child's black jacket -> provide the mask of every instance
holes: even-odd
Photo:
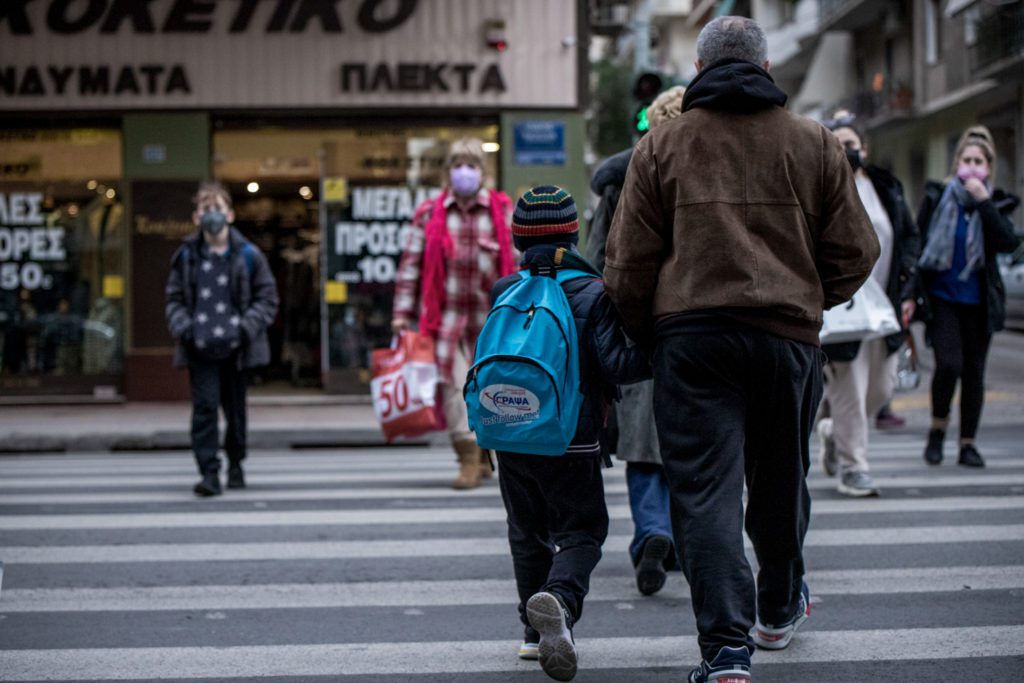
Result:
[[[650,378],[651,371],[648,357],[627,339],[616,311],[605,293],[600,274],[576,250],[562,249],[561,258],[557,258],[558,246],[546,244],[532,247],[525,252],[521,264],[524,269],[533,264],[553,264],[556,269],[577,269],[594,275],[567,281],[562,285],[574,317],[579,346],[581,385],[583,399],[576,433],[566,453],[573,456],[598,456],[601,452],[598,436],[605,421],[609,402],[617,396],[617,386]],[[523,277],[517,272],[504,277],[493,286],[491,294],[492,305],[503,292]]]

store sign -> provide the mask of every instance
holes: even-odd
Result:
[[[0,194],[0,290],[48,290],[54,287],[54,278],[50,268],[56,263],[64,264],[67,256],[64,244],[65,228],[47,226],[41,209],[44,197],[42,192],[11,192]]]
[[[506,0],[265,0],[218,2],[210,0],[11,0],[0,3],[0,110],[208,107],[352,107],[379,106],[448,108],[460,105],[566,107],[576,106],[578,50],[565,47],[564,38],[576,34],[577,0],[518,0],[516,21],[509,24],[503,51],[490,48],[483,37],[483,27],[509,14]]]
[[[365,286],[386,285],[389,289],[396,278],[398,262],[416,207],[423,201],[437,194],[437,189],[423,187],[415,189],[398,186],[358,186],[348,185],[346,203],[327,204],[327,280],[346,284],[346,293],[353,285]],[[343,291],[336,286],[334,292]]]
[[[561,121],[525,121],[514,125],[514,160],[517,165],[565,165],[566,161],[565,130],[565,123]]]
[[[215,12],[217,3],[200,0],[177,0],[162,3],[154,10],[153,1],[127,2],[116,0],[87,0],[81,3],[70,0],[51,0],[45,4],[45,22],[31,15],[28,10],[29,0],[6,0],[0,6],[0,25],[5,23],[13,35],[34,35],[38,32],[71,35],[97,28],[101,34],[116,34],[123,30],[140,34],[168,33],[173,34],[206,34],[212,31],[218,18]],[[303,33],[315,22],[327,33],[345,33],[336,0],[273,0],[268,3],[261,0],[241,0],[230,4],[231,14],[220,17],[229,22],[230,33],[244,33],[250,31]],[[362,30],[372,33],[382,33],[394,29],[410,18],[419,0],[363,0],[359,5],[356,21]],[[273,9],[263,22],[254,22],[258,5],[268,5]]]

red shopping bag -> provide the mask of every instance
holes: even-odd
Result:
[[[383,431],[386,441],[390,442],[399,437],[413,437],[445,428],[443,413],[438,394],[438,372],[435,357],[435,345],[432,337],[409,331],[401,333],[392,343],[390,348],[373,350],[372,355],[372,366],[373,376],[370,385],[376,415]]]

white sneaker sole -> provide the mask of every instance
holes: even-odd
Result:
[[[541,592],[531,597],[527,603],[526,614],[531,626],[539,632],[538,657],[542,668],[547,675],[556,680],[571,681],[577,673],[577,655],[570,631],[566,624],[561,604],[552,593]]]
[[[841,494],[851,497],[879,497],[881,494],[879,488],[860,488],[848,486],[840,482],[837,487],[837,491]]]
[[[538,660],[539,656],[538,648],[538,644],[534,643],[527,643],[525,642],[520,645],[518,653],[518,658],[525,660]]]

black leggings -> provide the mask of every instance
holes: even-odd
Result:
[[[985,365],[991,337],[987,330],[987,322],[984,306],[952,303],[936,297],[931,297],[932,317],[928,330],[934,352],[936,365],[931,387],[932,414],[934,418],[942,420],[948,418],[951,404],[957,381],[961,381],[960,414],[960,439],[973,439],[977,432],[984,400],[984,379]]]

